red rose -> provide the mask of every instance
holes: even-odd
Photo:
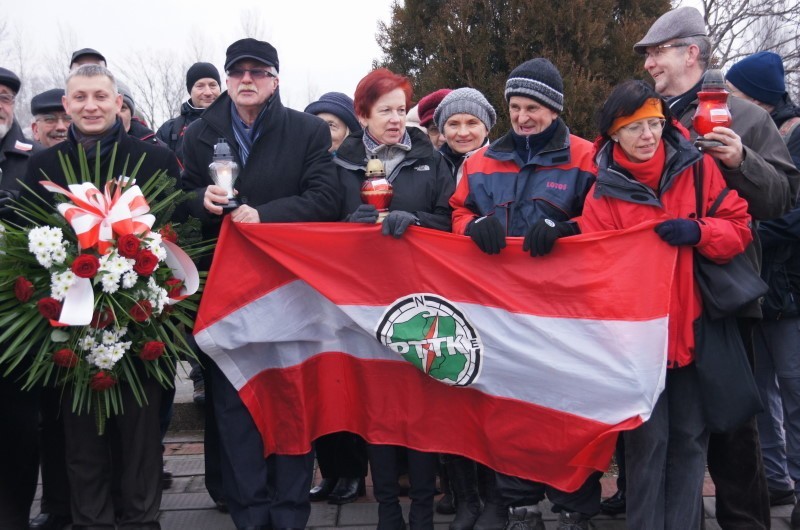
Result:
[[[66,368],[71,368],[76,367],[80,360],[79,357],[75,354],[73,350],[66,348],[54,352],[53,357],[53,363],[59,366]]]
[[[99,371],[91,378],[90,383],[90,387],[92,390],[100,392],[108,389],[114,386],[117,382],[115,378],[111,373],[104,371]]]
[[[140,358],[147,361],[152,361],[158,359],[164,353],[165,347],[165,343],[158,341],[147,341],[143,346],[139,354]]]
[[[28,302],[34,293],[34,288],[33,283],[21,276],[16,279],[14,287],[14,292],[17,299],[21,302]]]
[[[148,300],[141,300],[135,304],[129,311],[130,314],[133,319],[138,322],[145,322],[149,318],[152,313],[152,303]]]
[[[181,295],[181,290],[183,286],[184,282],[181,280],[175,277],[168,279],[165,283],[165,288],[168,292],[168,297],[172,298],[176,298]]]
[[[114,322],[115,318],[113,313],[110,308],[106,307],[99,311],[95,311],[92,318],[91,322],[91,326],[96,329],[102,329]]]
[[[127,234],[120,237],[117,241],[117,250],[120,255],[126,258],[135,259],[139,251],[140,244],[140,240],[135,234]]]
[[[52,320],[58,320],[61,312],[61,303],[53,298],[51,297],[47,297],[40,299],[37,303],[37,309],[43,317]]]
[[[173,228],[171,224],[167,224],[159,230],[159,234],[160,234],[163,240],[171,242],[177,245],[178,238],[178,234]]]
[[[100,262],[98,258],[91,254],[81,254],[75,258],[70,269],[79,277],[84,278],[91,278],[95,276],[100,266]]]
[[[149,276],[155,269],[158,263],[158,258],[149,250],[143,248],[136,256],[136,261],[133,267],[134,271],[140,275]]]

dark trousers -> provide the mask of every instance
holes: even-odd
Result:
[[[23,391],[20,383],[15,380],[20,374],[14,373],[9,376],[0,376],[0,528],[12,530],[26,530],[36,487],[38,468],[38,452],[39,390]]]
[[[275,528],[304,528],[310,515],[310,503],[308,495],[311,485],[314,456],[313,451],[303,455],[275,455],[265,458],[262,438],[250,414],[233,386],[212,361],[206,367],[206,384],[210,381],[213,388],[213,405],[219,429],[219,435],[223,493],[234,522],[238,528],[250,526],[265,526]]]
[[[322,477],[327,478],[358,478],[365,477],[367,473],[367,456],[366,443],[363,438],[355,434],[347,432],[338,432],[319,437],[314,443],[316,456]]]
[[[71,509],[74,529],[113,529],[116,521],[119,529],[159,530],[158,517],[161,499],[161,471],[162,455],[158,412],[162,388],[154,378],[140,377],[148,401],[147,405],[139,406],[129,387],[122,387],[122,403],[125,413],[109,418],[104,435],[98,435],[94,413],[76,414],[72,412],[72,396],[65,392],[61,409],[64,421],[67,472],[71,490]],[[119,474],[117,505],[115,505],[114,474]]]
[[[436,491],[435,480],[437,465],[437,454],[417,451],[396,446],[367,444],[375,498],[379,503],[379,515],[378,530],[395,530],[406,528],[399,502],[400,487],[398,480],[400,473],[398,467],[398,452],[407,450],[409,479],[410,483],[409,496],[411,503],[409,515],[409,523],[411,530],[433,530],[433,502]]]
[[[545,484],[503,474],[498,472],[496,476],[496,483],[499,495],[505,506],[524,506],[537,504],[546,497],[552,502],[554,511],[562,511],[577,512],[590,516],[596,515],[600,510],[600,503],[601,489],[600,480],[603,472],[594,472],[577,491],[573,492],[565,492]]]
[[[62,388],[46,387],[42,389],[40,415],[40,461],[42,480],[41,512],[68,517],[70,513],[70,493],[66,467],[65,442],[63,420],[60,410],[61,406]]]
[[[754,417],[746,423],[733,431],[724,433],[712,433],[710,437],[707,457],[708,469],[716,489],[716,514],[719,525],[726,530],[739,529],[746,530],[765,530],[770,528],[770,511],[768,490],[756,424],[756,418]],[[754,357],[753,334],[754,321],[747,319],[739,319],[739,327],[748,356],[752,366]]]

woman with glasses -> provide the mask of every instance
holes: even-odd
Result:
[[[701,314],[702,304],[693,273],[694,250],[715,261],[724,262],[742,252],[752,239],[746,202],[733,189],[725,195],[713,217],[703,215],[698,218],[694,170],[701,171],[703,213],[707,211],[727,186],[713,159],[695,149],[688,140],[688,132],[672,119],[668,108],[651,87],[640,81],[626,81],[614,89],[598,113],[600,136],[596,143],[597,182],[585,201],[582,217],[577,219],[582,232],[623,229],[657,219],[655,230],[663,244],[678,246],[678,253],[669,315],[666,385],[648,421],[625,435],[627,482],[627,521],[630,528],[665,529],[698,529],[703,515],[702,492],[709,431],[702,413],[694,359],[694,322]]]
[[[368,159],[379,159],[394,192],[389,207],[389,213],[382,223],[382,234],[401,238],[409,226],[414,225],[446,231],[451,231],[449,199],[454,190],[454,179],[443,157],[434,149],[425,132],[416,128],[406,128],[406,113],[411,107],[412,90],[409,80],[386,69],[377,69],[368,74],[359,82],[354,95],[355,112],[363,129],[353,131],[341,144],[334,159],[344,191],[345,211],[350,222],[377,223],[379,214],[374,205],[361,204],[360,187],[365,178]],[[368,444],[368,452],[375,497],[379,504],[378,530],[397,530],[406,528],[398,498],[400,490],[398,458],[405,449],[394,445]],[[432,530],[437,454],[407,449],[410,499],[409,521],[411,530]]]

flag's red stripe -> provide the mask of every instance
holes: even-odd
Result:
[[[559,241],[550,256],[533,258],[522,252],[520,238],[509,238],[507,247],[500,255],[488,256],[480,251],[469,238],[441,232],[413,228],[401,239],[382,236],[378,226],[356,226],[344,223],[272,224],[234,224],[225,222],[198,320],[197,330],[204,328],[236,309],[297,277],[301,278],[338,305],[389,305],[400,297],[422,292],[435,293],[456,302],[474,303],[520,313],[570,318],[642,320],[665,316],[676,250],[658,239],[651,227],[629,231],[622,235],[593,234]]]
[[[402,361],[365,361],[340,353],[324,353],[292,368],[263,371],[239,391],[243,401],[249,408],[264,439],[266,453],[301,454],[310,450],[310,441],[324,434],[345,430],[357,433],[374,443],[396,444],[421,450],[465,455],[504,473],[545,482],[565,491],[576,490],[593,470],[606,470],[613,452],[618,430],[635,427],[641,422],[638,418],[613,426],[515,400],[492,397],[473,389],[451,387],[433,380]]]

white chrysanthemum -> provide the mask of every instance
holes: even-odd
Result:
[[[108,272],[103,274],[101,278],[101,283],[103,292],[110,294],[117,292],[119,288],[120,275]]]
[[[78,344],[81,349],[86,350],[90,350],[97,344],[93,336],[87,334],[79,340]]]
[[[138,274],[133,271],[127,271],[122,276],[122,284],[123,288],[129,289],[133,287],[138,279]]]
[[[55,263],[59,264],[63,264],[67,257],[66,249],[62,246],[57,248],[51,253],[52,259]]]
[[[112,331],[103,330],[102,335],[102,343],[107,346],[111,346],[115,344],[116,340],[116,334]]]
[[[76,283],[78,277],[70,270],[51,274],[51,296],[59,301],[63,300],[70,287]]]
[[[147,237],[146,241],[147,247],[160,261],[164,261],[166,258],[166,250],[162,243],[162,236],[156,232],[151,232]]]

